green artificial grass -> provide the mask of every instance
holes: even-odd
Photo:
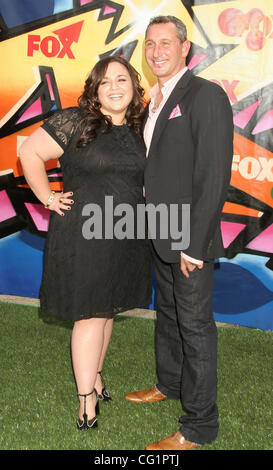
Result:
[[[47,322],[39,316],[39,308],[0,302],[1,339],[0,353],[1,367],[1,423],[0,450],[7,450],[143,450],[147,444],[171,434],[179,428],[178,419],[182,413],[180,402],[171,400],[145,405],[137,405],[124,401],[124,395],[137,389],[148,388],[156,383],[154,345],[154,320],[121,316],[116,317],[112,339],[106,360],[103,374],[113,399],[110,403],[100,403],[99,426],[96,430],[79,432],[76,428],[78,403],[70,356],[71,323],[51,320]],[[272,440],[272,367],[273,333],[254,329],[218,326],[219,343],[218,376],[218,399],[220,430],[217,440],[200,448],[206,450],[273,449]]]

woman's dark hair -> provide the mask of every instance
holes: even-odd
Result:
[[[101,126],[102,122],[106,123],[103,133],[109,131],[112,125],[112,121],[110,116],[103,115],[100,109],[100,105],[97,92],[100,84],[105,75],[108,65],[112,62],[117,62],[125,66],[131,78],[133,87],[133,98],[129,105],[125,115],[127,124],[133,128],[140,136],[141,132],[144,105],[143,99],[144,91],[140,84],[140,75],[128,61],[121,57],[117,56],[109,56],[100,60],[94,67],[86,80],[84,90],[78,101],[78,105],[82,112],[82,117],[79,124],[80,136],[76,147],[85,147],[89,143],[96,138],[97,131]]]

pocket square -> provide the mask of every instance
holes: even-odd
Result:
[[[177,117],[182,116],[182,114],[179,104],[177,104],[174,108],[170,114],[168,120],[169,118],[169,120]]]

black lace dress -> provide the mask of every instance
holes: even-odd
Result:
[[[63,192],[73,191],[73,204],[70,211],[64,211],[66,216],[61,216],[52,210],[44,255],[44,267],[40,295],[41,308],[46,314],[74,320],[96,317],[112,318],[116,313],[133,308],[146,306],[151,303],[152,282],[150,249],[147,237],[141,239],[137,235],[136,210],[138,203],[143,207],[143,174],[146,161],[144,143],[128,125],[112,126],[111,132],[103,133],[103,125],[95,140],[86,147],[78,150],[75,145],[79,137],[77,127],[80,115],[79,108],[68,108],[54,114],[42,126],[65,151],[59,160],[63,174]],[[123,231],[125,238],[121,240]]]

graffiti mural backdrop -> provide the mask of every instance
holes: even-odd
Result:
[[[176,15],[185,22],[192,45],[188,65],[195,74],[216,82],[226,91],[233,109],[235,130],[232,176],[227,199],[222,216],[222,230],[226,255],[216,263],[213,309],[216,320],[266,329],[273,329],[273,74],[273,0],[198,0],[194,1],[184,0],[123,0],[117,1],[95,0],[0,0],[0,44],[2,69],[0,113],[0,293],[30,297],[39,297],[44,243],[47,231],[49,215],[27,186],[18,157],[18,148],[25,137],[40,125],[41,121],[58,109],[76,105],[86,77],[97,60],[106,55],[124,55],[142,75],[142,83],[147,93],[154,83],[143,58],[143,40],[145,28],[150,17],[160,14]],[[62,189],[62,176],[55,160],[46,165],[52,189]]]

